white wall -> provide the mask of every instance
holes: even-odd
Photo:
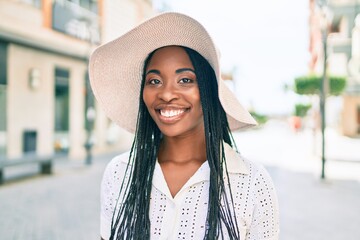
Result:
[[[8,111],[7,115],[8,137],[8,157],[14,157],[22,155],[22,134],[24,130],[37,130],[37,148],[38,154],[53,154],[54,126],[54,74],[56,66],[68,69],[70,73],[69,88],[70,92],[69,121],[70,125],[69,134],[69,141],[71,145],[70,156],[76,156],[83,155],[83,144],[85,140],[84,123],[84,78],[86,70],[86,66],[84,62],[35,50],[21,46],[10,44],[8,50],[8,92],[7,107]],[[40,72],[40,83],[38,89],[31,89],[29,86],[28,75],[31,68],[37,68]]]

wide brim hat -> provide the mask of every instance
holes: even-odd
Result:
[[[173,12],[168,12],[156,16],[144,22],[118,38],[97,48],[90,57],[89,66],[89,71],[90,83],[94,94],[100,106],[109,118],[123,128],[132,133],[136,131],[140,92],[144,62],[148,55],[155,50],[161,47],[174,45],[188,47],[200,53],[209,63],[212,67],[216,75],[218,82],[218,91],[220,101],[227,115],[230,128],[232,130],[247,128],[257,124],[251,115],[239,102],[236,97],[221,78],[221,74],[219,60],[219,54],[215,45],[212,39],[204,27],[196,20],[186,15]]]

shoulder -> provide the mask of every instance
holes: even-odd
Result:
[[[131,152],[125,152],[123,153],[118,155],[113,158],[107,165],[104,172],[103,177],[102,185],[106,184],[110,184],[122,180],[124,177],[125,171],[129,164],[128,164],[130,153]]]
[[[251,239],[278,239],[279,225],[279,209],[277,195],[271,176],[265,167],[260,163],[248,159],[238,153],[234,150],[236,154],[232,155],[236,157],[236,161],[241,163],[243,171],[241,172],[235,172],[229,169],[229,175],[234,202],[236,212],[240,220],[239,220],[246,229],[247,235]],[[225,161],[229,161],[227,157]]]
[[[263,212],[266,212],[275,219],[279,218],[278,217],[278,202],[276,190],[271,176],[266,168],[262,164],[243,158],[244,163],[248,167],[249,171],[248,175],[245,177],[247,184],[249,196],[254,205],[259,210],[263,209]]]
[[[264,174],[268,174],[267,171],[262,164],[252,161],[248,159],[234,149],[229,146],[228,144],[224,145],[225,149],[225,154],[227,167],[228,171],[231,175],[244,177],[245,176],[248,178],[253,178],[256,176]]]
[[[278,239],[279,233],[279,206],[278,202],[277,193],[271,177],[269,173],[265,167],[261,164],[244,158],[245,163],[249,166],[249,184],[248,186],[249,200],[252,206],[251,218],[247,219],[245,224],[248,229],[248,236],[252,239]]]
[[[121,186],[123,182],[128,176],[127,170],[129,165],[128,162],[129,156],[129,152],[126,152],[114,157],[107,165],[102,178],[101,187],[101,196],[102,206],[114,206],[117,200]],[[111,209],[108,207],[106,207],[106,209]],[[109,216],[112,214],[108,214]]]
[[[129,161],[130,152],[124,152],[112,158],[110,162],[108,163],[106,167],[105,172],[112,172],[112,171],[120,169],[127,166]]]
[[[242,179],[242,181],[246,181],[250,188],[254,190],[259,188],[268,190],[273,191],[275,190],[272,178],[268,171],[263,164],[251,160],[239,154],[238,162],[239,161],[241,161],[247,171],[243,174],[231,174],[232,178]]]
[[[269,177],[270,179],[270,176],[267,169],[265,168],[263,164],[259,163],[260,162],[252,161],[252,160],[245,157],[241,156],[241,158],[244,162],[244,163],[247,167],[249,171],[249,174],[250,176],[255,178],[261,176],[261,175],[265,175]]]
[[[266,168],[260,163],[251,160],[245,157],[239,153],[234,149],[226,149],[226,157],[227,167],[230,179],[236,191],[242,191],[245,189],[256,195],[258,190],[265,191],[275,192],[274,184],[270,175]]]

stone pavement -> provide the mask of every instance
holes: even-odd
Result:
[[[327,164],[327,180],[320,180],[320,161],[318,157],[314,157],[313,139],[308,132],[292,133],[282,122],[273,122],[264,128],[235,134],[239,150],[247,157],[263,163],[269,171],[273,179],[278,193],[281,217],[281,240],[360,240],[360,230],[360,161],[356,162],[359,156],[356,148],[360,142],[356,139],[343,139],[338,136],[329,134],[329,144],[342,147],[332,151],[331,156],[337,155],[337,159],[330,160]],[[97,156],[91,166],[85,166],[82,161],[61,160],[56,162],[53,176],[37,176],[9,182],[0,187],[0,240],[70,240],[74,239],[83,240],[99,239],[99,188],[102,175],[107,162],[111,159],[112,154],[105,156]],[[345,159],[341,160],[341,149],[346,149]]]
[[[8,183],[0,187],[0,239],[9,240],[85,240],[100,239],[99,234],[99,213],[100,209],[99,204],[99,191],[101,176],[103,172],[108,158],[97,158],[91,166],[86,166],[81,162],[75,162],[60,161],[55,164],[54,170],[54,174],[50,176],[37,176]]]

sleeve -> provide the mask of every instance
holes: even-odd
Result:
[[[101,237],[105,240],[108,240],[110,236],[111,228],[112,215],[114,210],[114,207],[113,209],[115,199],[114,198],[114,170],[112,169],[112,165],[113,164],[109,163],[104,172],[101,184],[100,199],[101,208],[100,217],[100,233]]]
[[[110,161],[105,170],[103,176],[101,184],[100,197],[100,234],[103,239],[106,240],[110,239],[111,230],[111,226],[113,214],[116,208],[117,200],[120,196],[119,195],[120,187],[125,176],[125,172],[128,164],[129,152],[126,152],[117,156]]]
[[[253,198],[254,206],[253,219],[249,230],[248,231],[246,239],[249,240],[279,240],[279,211],[277,195],[272,180],[270,176],[264,167],[260,167],[254,179],[253,186]]]

